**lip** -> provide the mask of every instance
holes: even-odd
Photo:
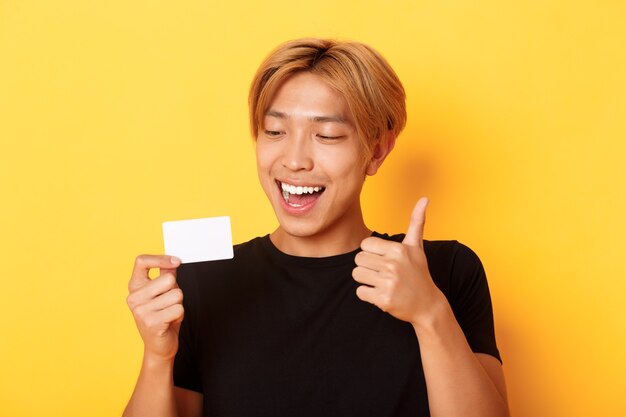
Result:
[[[300,180],[291,179],[287,179],[285,180],[276,178],[275,181],[279,187],[280,189],[280,184],[285,183],[289,185],[307,187],[325,187],[321,184],[307,183]]]
[[[317,202],[321,197],[321,195],[310,202],[301,206],[297,207],[290,206],[288,203],[286,203],[282,195],[281,182],[280,180],[276,180],[276,190],[278,195],[277,197],[279,200],[280,204],[284,211],[291,215],[300,216],[304,215],[308,213],[313,209]],[[296,181],[292,182],[288,181],[284,181],[291,185],[295,185],[310,186]]]

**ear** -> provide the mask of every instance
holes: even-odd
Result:
[[[374,175],[378,170],[382,164],[385,159],[395,146],[396,138],[392,131],[387,131],[383,138],[376,144],[373,150],[372,155],[367,165],[366,170],[366,174],[370,176]]]

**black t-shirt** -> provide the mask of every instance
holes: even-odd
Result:
[[[429,416],[428,403],[418,341],[412,326],[357,298],[356,289],[359,285],[351,276],[357,251],[323,258],[304,258],[281,253],[265,235],[235,247],[233,260],[186,264],[178,268],[178,282],[184,293],[185,316],[181,326],[178,351],[174,366],[174,382],[176,386],[203,393],[203,416]],[[492,308],[485,274],[479,259],[469,248],[455,241],[424,241],[424,248],[433,280],[447,298],[472,350],[489,354],[500,359],[495,341]],[[403,239],[403,235],[388,236],[374,233],[378,237],[398,241]]]

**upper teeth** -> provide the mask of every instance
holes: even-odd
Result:
[[[317,186],[313,187],[303,186],[298,186],[290,185],[285,183],[281,183],[281,187],[283,191],[283,192],[287,192],[291,194],[295,194],[300,195],[306,193],[313,194],[311,193],[317,192],[323,189],[323,187]]]

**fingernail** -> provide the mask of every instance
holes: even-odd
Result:
[[[177,264],[181,263],[181,260],[178,258],[174,256],[171,256],[170,260],[172,264]]]

